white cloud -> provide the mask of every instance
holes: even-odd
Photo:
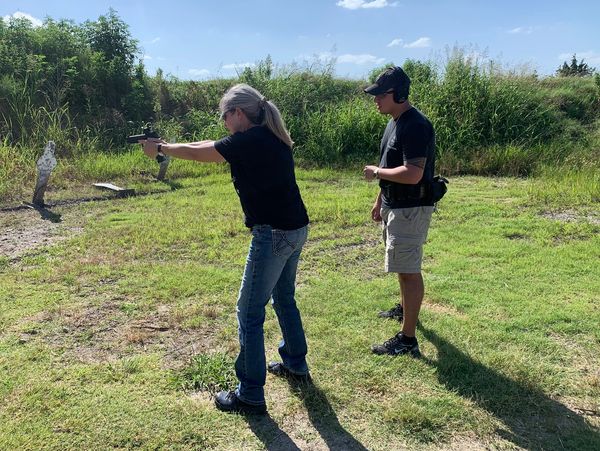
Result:
[[[243,69],[247,67],[251,67],[249,68],[255,67],[255,65],[256,64],[247,62],[248,63],[235,63],[223,65],[222,68],[226,70],[232,70]]]
[[[529,34],[533,33],[534,29],[531,25],[526,27],[518,27],[508,30],[507,33],[512,34]]]
[[[395,2],[391,3],[386,0],[374,0],[370,1],[360,0],[340,0],[335,4],[344,8],[353,10],[360,9],[381,8],[389,6],[395,6],[398,4]]]
[[[18,11],[13,14],[4,16],[3,19],[4,21],[8,21],[12,18],[13,18],[17,19],[22,18],[26,19],[30,21],[34,27],[37,27],[42,26],[43,22],[41,20],[34,17],[29,14]]]
[[[349,54],[345,54],[338,57],[337,60],[338,63],[347,63],[360,65],[369,64],[381,64],[386,60],[383,58],[378,58],[372,55],[368,54],[361,54],[357,55]]]
[[[295,57],[293,60],[300,63],[305,62],[309,62],[313,61],[323,63],[327,63],[332,60],[336,58],[335,54],[331,52],[326,51],[310,54],[301,54]]]
[[[154,44],[160,41],[162,39],[159,37],[155,37],[155,38],[147,42],[150,44]]]
[[[595,51],[589,50],[590,51],[579,52],[575,52],[576,57],[578,62],[581,62],[581,60],[593,66],[596,65],[600,65],[600,53]],[[568,62],[569,64],[573,56],[573,53],[563,53],[558,56],[559,60]]]
[[[430,47],[431,45],[431,38],[427,37],[421,37],[415,41],[414,42],[403,45],[404,48],[423,48]]]
[[[303,54],[294,59],[298,61],[317,61],[323,63],[328,63],[332,61],[336,63],[341,63],[361,65],[370,64],[380,64],[384,62],[386,58],[379,58],[373,55],[367,54],[345,54],[337,56],[334,52],[328,51],[316,53],[310,55]]]
[[[398,46],[403,44],[403,39],[399,38],[395,38],[397,39],[393,39],[388,45],[387,43],[387,47],[391,47]]]
[[[321,52],[312,56],[316,57],[318,60],[323,61],[327,61],[331,60],[335,58],[335,55],[331,52]]]
[[[204,76],[210,74],[210,71],[206,69],[191,69],[187,71],[190,75],[197,76]]]
[[[144,54],[142,58],[144,60],[151,60],[153,59],[150,55],[146,54]]]

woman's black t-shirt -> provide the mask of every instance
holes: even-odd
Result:
[[[255,126],[244,132],[237,132],[216,142],[214,146],[230,165],[232,180],[245,215],[245,225],[250,228],[255,225],[269,225],[275,229],[292,230],[308,225],[309,219],[296,182],[294,170],[294,163],[291,149],[274,135],[267,127]]]

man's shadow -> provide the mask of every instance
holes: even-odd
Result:
[[[330,450],[349,451],[368,451],[365,447],[340,425],[339,421],[326,396],[317,385],[311,383],[288,380],[291,392],[302,401],[308,414],[309,420]],[[262,417],[246,417],[250,427],[255,434],[263,443],[269,451],[300,450],[285,432],[281,431],[276,423],[267,415]]]
[[[450,390],[474,402],[503,422],[506,428],[496,432],[503,438],[524,449],[557,449],[600,450],[600,431],[589,423],[579,414],[559,402],[554,400],[537,388],[513,380],[474,360],[455,346],[432,331],[420,326],[419,328],[425,338],[431,342],[438,350],[438,357],[436,361],[423,356],[425,362],[436,367],[439,380]]]

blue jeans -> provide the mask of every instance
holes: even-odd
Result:
[[[295,299],[295,280],[300,254],[307,237],[307,227],[289,231],[275,229],[267,225],[257,225],[252,228],[252,237],[237,304],[237,311],[240,351],[235,363],[235,368],[239,383],[236,392],[239,399],[249,404],[261,404],[265,403],[264,388],[266,377],[266,364],[263,326],[265,318],[265,307],[271,297],[273,306],[279,322],[283,337],[279,347],[279,353],[285,366],[292,372],[301,375],[309,373],[305,358],[307,351],[307,345],[300,315]]]

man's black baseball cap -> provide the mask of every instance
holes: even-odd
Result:
[[[373,95],[378,95],[393,90],[400,93],[406,92],[407,95],[410,84],[410,79],[403,69],[397,66],[395,67],[391,67],[387,69],[376,79],[375,83],[364,89],[364,92]]]

